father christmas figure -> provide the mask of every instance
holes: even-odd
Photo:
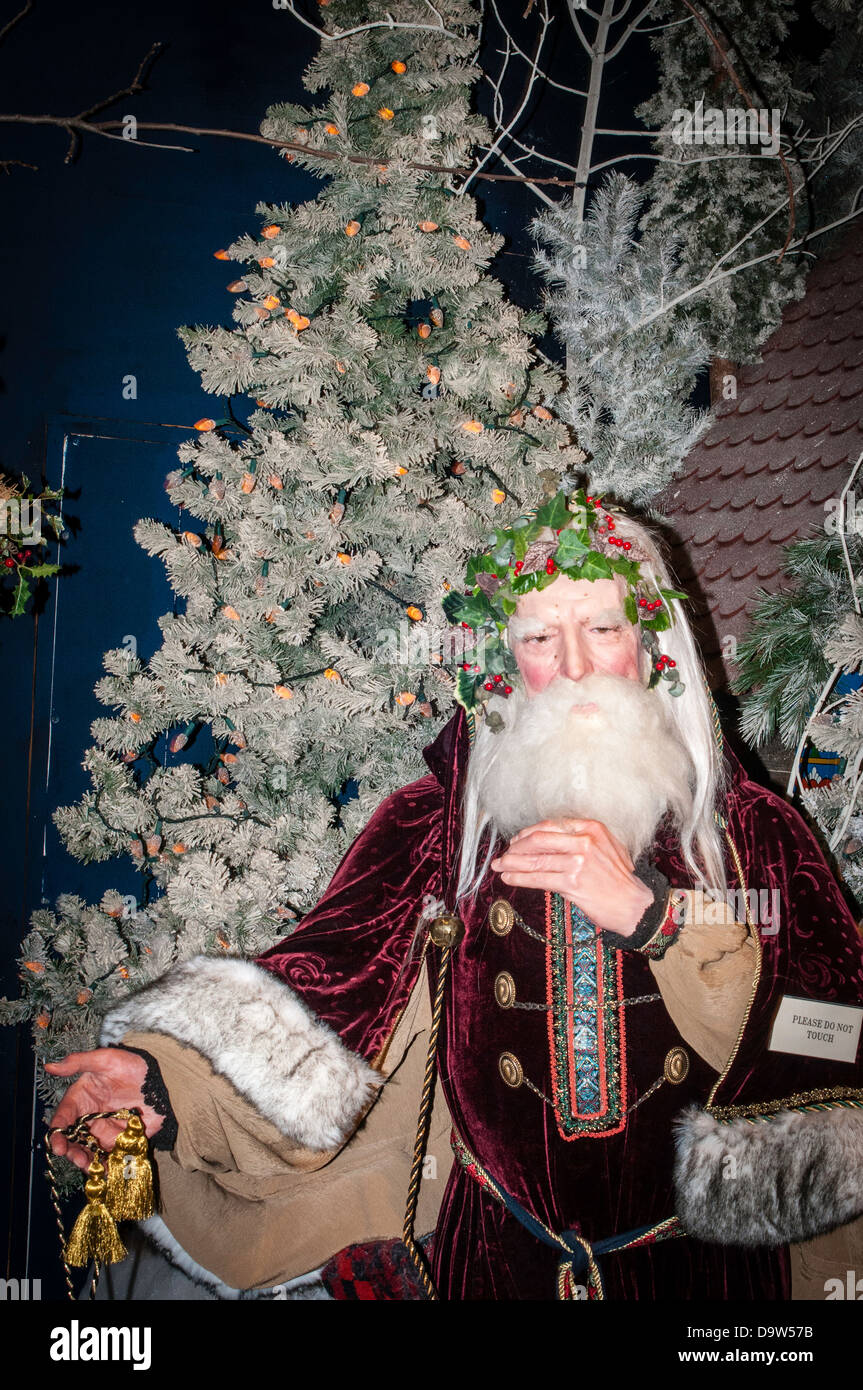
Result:
[[[562,493],[495,534],[445,601],[448,616],[476,639],[458,672],[457,711],[425,753],[428,774],[385,799],[343,860],[324,896],[293,933],[256,960],[198,957],[176,967],[106,1017],[101,1048],[50,1066],[55,1075],[78,1075],[52,1121],[60,1127],[89,1112],[138,1106],[157,1153],[161,1210],[144,1228],[178,1265],[224,1290],[268,1288],[314,1269],[350,1243],[400,1235],[430,1016],[438,984],[437,1089],[416,1230],[431,1231],[430,1276],[439,1299],[786,1299],[794,1297],[822,1297],[832,1258],[841,1277],[863,1257],[863,1081],[859,1056],[863,995],[863,942],[824,857],[802,818],[777,795],[750,781],[723,740],[689,626],[656,544],[644,524],[580,492]],[[55,1149],[86,1167],[87,1153],[55,1135]],[[349,1263],[336,1259],[327,1280],[338,1297]],[[109,1148],[122,1123],[104,1121],[94,1133]]]

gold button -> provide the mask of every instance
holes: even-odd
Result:
[[[494,987],[495,997],[499,1006],[503,1008],[511,1008],[514,1002],[516,993],[515,984],[512,975],[505,971],[499,973],[495,980]]]
[[[664,1062],[664,1078],[672,1084],[679,1084],[684,1080],[688,1073],[690,1065],[689,1055],[684,1047],[676,1046],[669,1051]]]
[[[505,1083],[514,1089],[519,1087],[523,1080],[523,1069],[518,1059],[511,1053],[505,1052],[500,1055],[498,1066],[500,1074]]]
[[[511,931],[515,916],[513,906],[507,901],[502,899],[494,902],[489,911],[488,920],[492,931],[499,936],[505,936]]]

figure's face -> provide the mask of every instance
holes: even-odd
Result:
[[[612,674],[640,681],[641,646],[638,626],[629,622],[623,611],[625,585],[621,579],[573,580],[561,574],[543,590],[534,590],[521,598],[509,626],[509,640],[529,698],[541,692],[554,679],[561,677],[576,681],[592,673]]]

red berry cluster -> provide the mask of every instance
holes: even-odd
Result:
[[[503,682],[503,676],[500,674],[495,674],[491,680],[487,680],[484,684],[484,689],[488,691],[493,691],[496,686],[502,685],[503,693],[507,695],[512,693],[512,686]]]
[[[648,611],[653,611],[663,607],[663,601],[659,599],[653,601],[649,601],[644,598],[639,598],[638,602],[638,606],[647,610]]]
[[[674,669],[676,666],[676,662],[666,655],[662,655],[655,664],[655,669],[660,672],[664,671],[667,668]]]

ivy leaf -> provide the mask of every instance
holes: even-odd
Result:
[[[508,597],[502,597],[501,604],[504,613],[507,617],[511,617],[516,612],[517,606],[516,600]]]
[[[632,594],[628,593],[624,600],[624,614],[633,626],[637,622],[638,612],[635,599]]]
[[[613,573],[611,565],[607,557],[590,551],[585,557],[578,573],[581,578],[593,581],[603,578],[611,578]]]
[[[561,491],[538,509],[536,519],[537,523],[542,526],[548,526],[555,530],[563,527],[569,518],[565,492]]]
[[[560,536],[555,558],[559,568],[564,568],[570,565],[572,561],[586,554],[590,548],[575,529],[566,529]]]

